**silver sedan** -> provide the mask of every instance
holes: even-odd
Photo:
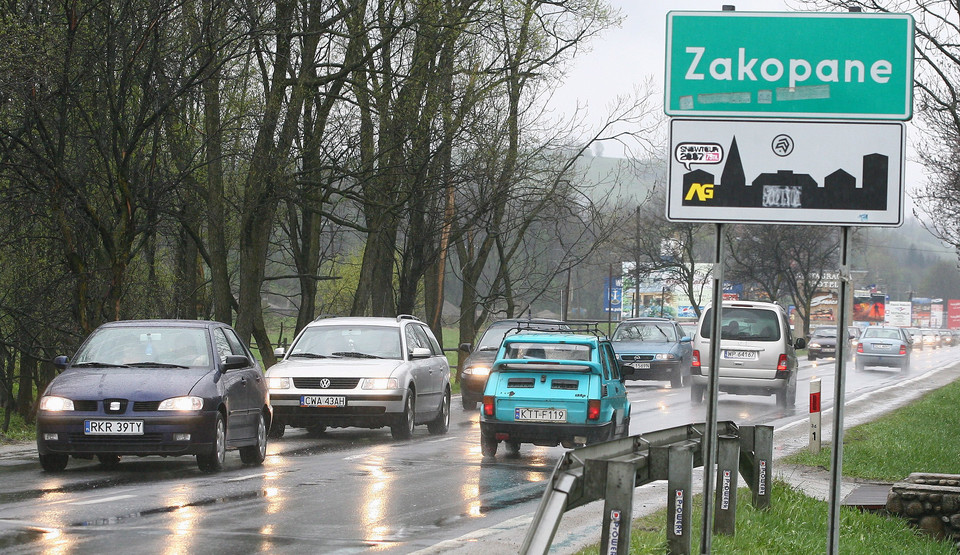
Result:
[[[910,368],[910,346],[904,331],[898,327],[866,327],[857,344],[856,363],[856,370],[861,371],[868,366],[895,367],[906,373]]]

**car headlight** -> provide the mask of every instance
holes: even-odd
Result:
[[[40,401],[39,408],[41,410],[53,412],[74,411],[74,404],[72,400],[67,398],[56,396],[43,396]]]
[[[185,396],[166,399],[160,403],[158,410],[165,411],[197,411],[202,409],[203,405],[203,399],[195,396]]]
[[[267,383],[268,389],[290,389],[290,377],[267,377]]]
[[[473,367],[468,367],[462,372],[466,375],[483,376],[487,376],[490,372],[490,368],[485,366],[475,366]]]
[[[367,378],[362,381],[362,389],[372,389],[376,390],[395,389],[399,389],[399,381],[395,378]]]
[[[808,348],[817,349],[818,349],[821,347],[819,343],[813,342],[808,345]]]
[[[655,355],[655,359],[658,360],[673,360],[676,358],[674,354],[670,353],[659,353]]]

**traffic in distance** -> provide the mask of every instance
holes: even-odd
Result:
[[[70,458],[96,459],[105,467],[116,467],[123,457],[192,455],[203,472],[222,470],[228,450],[238,450],[243,464],[258,465],[264,461],[268,439],[282,439],[287,428],[302,428],[315,438],[330,428],[389,428],[394,440],[410,439],[419,424],[436,436],[449,432],[452,394],[450,365],[430,327],[411,315],[393,318],[320,318],[303,328],[288,349],[276,350],[282,360],[264,373],[256,359],[228,325],[213,322],[166,320],[111,322],[95,330],[71,359],[61,355],[54,362],[61,371],[40,398],[37,422],[37,449],[43,470],[55,472],[65,469]],[[625,385],[636,380],[666,381],[673,390],[689,386],[691,402],[702,403],[711,373],[712,308],[707,307],[694,327],[666,318],[629,318],[619,322],[609,339],[595,325],[539,319],[511,319],[490,323],[475,349],[461,345],[469,353],[461,377],[463,408],[473,412],[479,403],[479,441],[484,456],[496,456],[500,442],[514,455],[523,443],[570,448],[629,435],[632,410]],[[810,338],[795,338],[783,308],[774,302],[724,301],[721,316],[719,390],[734,395],[773,395],[779,407],[794,407],[797,398],[798,350],[806,347],[809,361],[835,356],[837,327],[814,328]],[[910,371],[912,352],[960,344],[954,330],[871,326],[849,330],[850,351],[857,372],[874,366]]]

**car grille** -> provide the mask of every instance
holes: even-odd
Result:
[[[551,381],[551,389],[568,390],[575,390],[579,389],[580,384],[579,380],[559,379],[555,379]]]
[[[324,389],[321,385],[321,380],[329,380],[330,384],[326,389],[355,389],[359,383],[360,378],[334,378],[312,377],[295,377],[293,380],[294,386],[298,389]]]
[[[535,380],[532,378],[509,378],[506,386],[513,388],[533,388],[535,384]]]
[[[133,403],[133,412],[150,412],[157,411],[160,405],[160,401],[137,401]]]
[[[621,360],[625,362],[639,362],[650,361],[654,360],[654,355],[647,354],[645,355],[622,355]]]
[[[74,400],[74,411],[93,412],[97,411],[98,405],[98,401],[94,400]]]

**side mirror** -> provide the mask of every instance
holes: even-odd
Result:
[[[466,342],[459,344],[459,350],[464,352],[469,353],[472,351],[472,344],[467,342]]]
[[[422,347],[415,347],[412,351],[410,355],[412,359],[417,359],[428,358],[432,356],[432,352],[430,349]]]
[[[805,339],[803,338],[797,338],[794,345],[795,349],[801,349],[805,348],[807,343]]]
[[[688,343],[692,342],[692,338],[687,336],[685,336],[680,339],[680,343]]]
[[[250,366],[250,360],[246,356],[240,355],[228,355],[222,366],[222,371],[227,371],[246,367]]]
[[[284,356],[285,352],[285,351],[284,347],[276,347],[274,351],[274,356],[278,358],[282,358]]]
[[[56,367],[58,371],[62,371],[66,369],[66,368],[69,363],[69,357],[62,355],[54,358],[52,362],[55,367]]]

